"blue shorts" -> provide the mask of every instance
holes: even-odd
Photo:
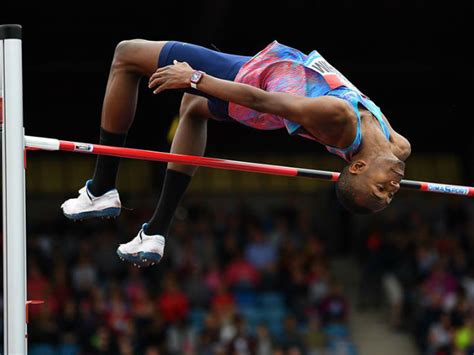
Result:
[[[174,41],[168,41],[164,46],[161,51],[158,62],[158,67],[161,67],[173,64],[173,59],[182,62],[187,62],[193,69],[202,71],[212,76],[226,80],[233,81],[240,69],[252,57],[228,54],[212,50],[207,48],[192,44]],[[208,99],[208,107],[213,116],[219,120],[233,120],[228,114],[228,102],[216,98],[205,94],[195,89],[190,88],[183,90],[188,93],[205,97]]]

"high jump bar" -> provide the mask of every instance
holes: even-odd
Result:
[[[337,182],[340,173],[321,170],[291,167],[223,159],[170,153],[130,148],[117,147],[47,138],[30,136],[25,136],[25,147],[29,150],[64,151],[98,155],[104,155],[118,157],[153,161],[168,162],[212,168],[223,169],[274,175],[296,177],[303,177]],[[402,188],[428,192],[461,195],[469,197],[474,197],[474,187],[409,180],[404,179],[399,183]]]

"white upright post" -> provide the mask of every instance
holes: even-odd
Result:
[[[25,309],[26,301],[26,250],[25,183],[24,148],[22,76],[22,56],[21,25],[0,25],[0,32],[0,78],[3,84],[3,114],[2,153],[3,209],[3,269],[4,283],[3,287],[4,307],[4,354],[13,355],[23,355],[27,353],[27,330]]]

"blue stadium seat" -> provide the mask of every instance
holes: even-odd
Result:
[[[263,293],[258,296],[258,302],[259,306],[266,308],[271,308],[278,307],[280,308],[284,306],[284,299],[282,295],[278,293],[274,292],[265,292],[267,293]]]
[[[347,326],[343,324],[330,324],[324,327],[324,331],[329,338],[340,339],[345,339],[349,337],[349,330]]]
[[[256,305],[257,297],[255,292],[251,290],[240,290],[242,291],[237,291],[233,293],[234,298],[237,305],[239,307],[244,306],[242,307],[249,306],[254,306]]]
[[[204,324],[205,317],[206,315],[206,311],[202,309],[199,308],[195,308],[190,311],[188,318],[189,316],[189,322],[192,328],[196,330],[201,330]]]
[[[29,348],[28,354],[32,355],[57,355],[56,351],[54,346],[50,344],[32,344]]]
[[[345,340],[336,340],[338,341],[333,341],[329,343],[328,349],[330,354],[336,354],[353,355],[357,355],[357,351],[355,346],[351,341]]]
[[[261,309],[261,310],[263,314],[264,321],[269,324],[271,323],[278,322],[282,323],[287,313],[285,308],[281,307],[275,307],[273,308],[267,308]]]
[[[74,344],[62,344],[58,346],[57,351],[57,355],[77,355],[80,353],[80,349],[78,345]]]
[[[270,333],[273,337],[278,338],[283,332],[283,323],[281,322],[275,322],[273,323],[267,323],[266,325]]]
[[[238,308],[238,313],[242,315],[245,319],[249,327],[254,328],[258,324],[264,321],[264,313],[259,308],[252,306],[243,306]]]

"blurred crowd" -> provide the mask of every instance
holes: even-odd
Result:
[[[33,355],[131,354],[160,355],[166,354],[227,355],[346,355],[355,354],[347,323],[349,304],[340,281],[334,277],[325,243],[316,233],[308,208],[283,205],[256,211],[244,205],[228,207],[199,200],[180,208],[167,241],[165,257],[158,266],[140,269],[119,260],[115,253],[116,245],[135,236],[141,224],[152,211],[148,210],[125,211],[116,221],[88,221],[73,223],[60,216],[52,223],[28,223],[28,299],[46,300],[45,305],[29,306],[29,353]]]
[[[363,242],[360,254],[364,269],[360,287],[360,307],[371,307],[379,305],[382,298],[389,306],[389,317],[395,331],[409,331],[414,335],[422,355],[473,355],[474,348],[474,206],[464,199],[452,198],[442,203],[439,197],[436,204],[427,201],[423,204],[393,210],[362,230],[360,235]]]

